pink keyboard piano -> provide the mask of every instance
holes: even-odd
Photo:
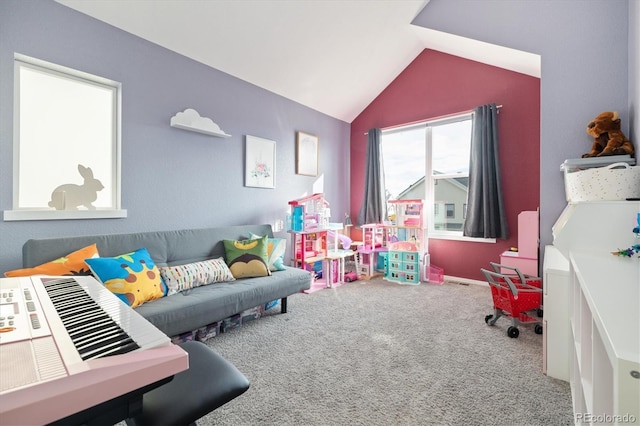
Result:
[[[90,276],[56,277],[35,276],[19,278],[0,278],[0,417],[2,424],[45,424],[72,418],[82,412],[99,406],[127,395],[125,404],[134,403],[127,398],[141,398],[140,390],[158,385],[175,374],[188,368],[188,358],[186,352],[171,343],[169,338]]]

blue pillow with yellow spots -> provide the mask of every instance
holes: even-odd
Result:
[[[145,247],[132,252],[112,257],[103,257],[84,259],[95,276],[108,289],[125,303],[133,308],[142,304],[162,297],[167,294],[167,288],[162,279],[158,269]]]

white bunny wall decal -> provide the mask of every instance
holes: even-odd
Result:
[[[51,195],[51,201],[47,204],[57,210],[77,210],[79,206],[85,206],[89,211],[97,208],[91,204],[97,199],[97,192],[105,188],[98,179],[95,179],[91,168],[78,164],[78,170],[80,174],[84,179],[83,185],[69,184],[63,184],[54,189]]]

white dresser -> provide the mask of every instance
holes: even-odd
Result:
[[[614,256],[605,251],[572,251],[570,255],[570,289],[569,312],[571,331],[571,348],[570,379],[576,424],[640,424],[640,259]]]
[[[636,217],[640,210],[640,201],[599,201],[568,204],[553,227],[554,244],[545,248],[543,271],[543,304],[544,308],[543,329],[543,369],[548,376],[571,382],[577,424],[624,423],[625,419],[621,417],[600,418],[595,416],[603,414],[611,415],[636,415],[636,424],[640,424],[640,381],[632,376],[632,371],[639,371],[640,355],[640,260],[615,256],[610,253],[638,243],[632,231],[636,223]]]

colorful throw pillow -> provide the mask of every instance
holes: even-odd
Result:
[[[184,290],[213,283],[227,281],[234,281],[235,279],[223,258],[217,258],[204,261],[175,266],[158,267],[164,283],[168,286],[168,295],[175,294]]]
[[[85,263],[85,259],[99,256],[98,250],[96,244],[93,244],[52,261],[34,267],[9,271],[5,272],[5,277],[16,277],[36,275],[74,276],[81,275],[91,275],[91,272]]]
[[[287,269],[284,263],[284,257],[286,249],[286,239],[280,238],[268,238],[268,256],[267,263],[271,271],[278,271]],[[261,237],[250,232],[249,239],[257,239],[261,238]]]
[[[267,236],[252,240],[223,240],[226,262],[235,278],[258,277],[271,275],[267,262],[268,256],[268,245]]]
[[[162,297],[166,295],[167,289],[161,278],[159,271],[145,247],[132,252],[113,257],[100,257],[85,260],[96,277],[112,292],[125,303],[133,308],[142,304]]]

